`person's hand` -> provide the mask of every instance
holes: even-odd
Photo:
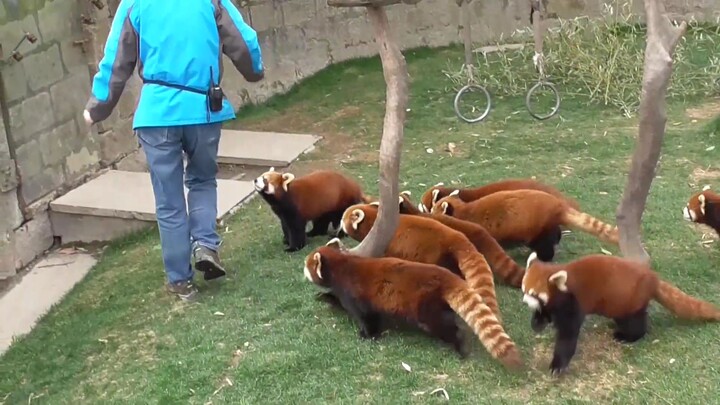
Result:
[[[88,110],[84,110],[83,115],[85,121],[88,125],[92,125],[93,123],[92,119]]]

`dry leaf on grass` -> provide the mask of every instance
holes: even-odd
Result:
[[[601,251],[603,254],[612,256],[613,255],[612,252],[609,251],[603,248],[601,248]]]
[[[401,362],[402,366],[406,371],[411,372],[411,367],[407,364],[405,362]]]

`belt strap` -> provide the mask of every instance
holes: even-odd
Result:
[[[155,84],[187,91],[199,94],[206,95],[207,91],[203,90],[199,90],[194,88],[162,81],[158,80],[148,79],[142,78],[143,83],[151,84]]]

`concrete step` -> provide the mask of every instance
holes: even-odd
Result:
[[[316,142],[323,138],[319,136],[306,134],[263,132],[232,130],[223,129],[219,145],[218,162],[228,164],[241,165],[286,167],[301,155],[313,149]]]
[[[81,280],[96,263],[96,259],[91,255],[78,252],[65,253],[61,251],[53,253],[41,260],[5,295],[0,298],[0,355],[4,353],[11,345],[15,339],[30,332],[39,320],[52,306],[56,304]]]
[[[50,203],[50,216],[55,236],[61,236],[62,243],[81,242],[108,241],[145,228],[156,222],[154,197],[149,173],[111,170],[78,187]],[[254,194],[252,181],[240,181],[219,179],[218,184],[218,219],[222,218]]]

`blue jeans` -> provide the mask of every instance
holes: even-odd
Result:
[[[138,128],[136,132],[147,159],[153,188],[163,259],[167,280],[172,283],[183,281],[192,280],[194,274],[191,265],[191,251],[196,243],[217,252],[221,241],[216,229],[217,205],[217,184],[216,177],[218,170],[217,160],[218,148],[222,123],[207,124],[167,127],[154,127]],[[187,166],[185,171],[183,165],[183,151],[187,157]],[[187,205],[183,186],[188,188]]]

